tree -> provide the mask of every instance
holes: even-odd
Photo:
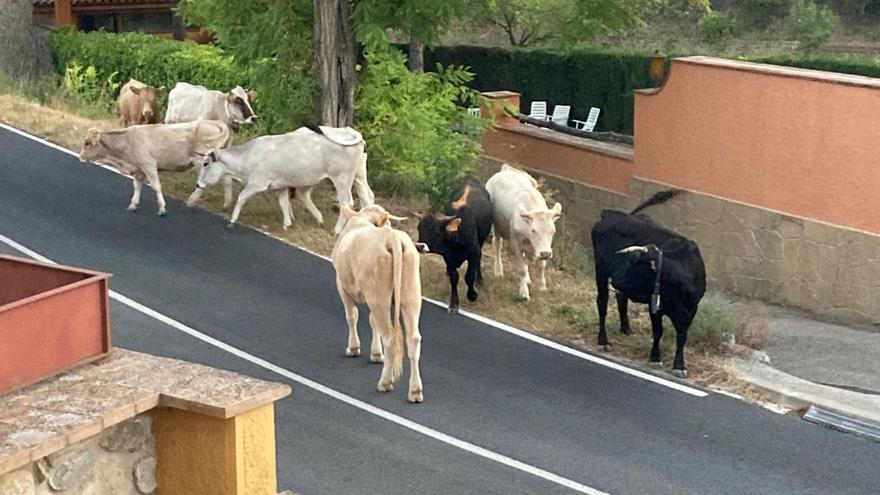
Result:
[[[0,18],[0,63],[0,72],[13,77],[30,77],[35,75],[37,63],[35,44],[33,35],[32,18],[33,6],[31,0],[3,0],[0,4],[2,11]]]
[[[602,32],[629,29],[642,25],[641,15],[648,7],[656,4],[658,0],[481,0],[475,16],[476,20],[490,23],[499,27],[507,34],[510,45],[521,46],[563,39],[578,41],[587,40]]]
[[[318,109],[319,119],[322,124],[336,127],[351,126],[354,121],[354,98],[355,94],[357,50],[350,0],[314,0],[314,33],[318,80],[321,89],[319,97]]]

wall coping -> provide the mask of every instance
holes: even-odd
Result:
[[[690,56],[673,59],[664,85],[658,88],[652,88],[636,90],[636,94],[649,95],[654,95],[662,91],[665,86],[674,67],[681,64],[703,66],[765,75],[769,76],[809,80],[841,85],[874,89],[880,89],[880,79],[866,76],[848,74],[793,67],[759,63],[704,56]]]
[[[12,471],[99,433],[105,429],[149,410],[159,407],[175,408],[221,419],[229,419],[274,402],[289,395],[292,389],[287,385],[269,382],[201,365],[115,348],[107,358],[0,397],[0,475]]]
[[[539,127],[522,124],[514,125],[497,125],[493,127],[497,130],[504,131],[520,134],[534,138],[548,141],[570,147],[582,149],[589,151],[632,162],[634,159],[634,148],[625,144],[611,143],[568,135]]]

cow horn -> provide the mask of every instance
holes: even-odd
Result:
[[[421,253],[426,253],[424,254],[430,253],[430,249],[428,248],[427,244],[419,242],[414,243],[414,244],[417,250]]]
[[[458,217],[454,216],[451,216],[438,214],[436,218],[437,218],[438,221],[443,222],[448,222]]]
[[[401,222],[406,220],[410,217],[402,217],[393,215],[389,213],[388,216],[389,219],[394,221],[398,221]]]
[[[618,251],[619,254],[625,254],[639,252],[643,253],[647,253],[648,251],[648,247],[646,246],[631,246],[626,248],[625,248]]]

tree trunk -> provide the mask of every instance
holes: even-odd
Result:
[[[354,32],[350,0],[314,0],[315,22],[315,35],[318,79],[320,90],[318,101],[318,120],[320,124],[337,127],[349,126],[353,124],[354,116],[354,98],[356,83],[355,67],[357,56],[357,47]]]
[[[33,5],[31,0],[0,0],[0,8],[2,12],[0,16],[0,66],[0,72],[16,78],[28,78],[35,75],[37,57],[36,56],[32,15]]]
[[[408,67],[411,72],[418,73],[424,73],[424,54],[425,44],[415,35],[411,35],[408,47]]]
[[[180,0],[172,0],[173,8],[174,8],[172,22],[172,32],[174,40],[182,41],[186,39],[187,35],[186,23],[184,17],[176,10],[179,6]]]

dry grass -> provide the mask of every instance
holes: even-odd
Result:
[[[464,281],[460,286],[463,308],[582,350],[596,351],[597,325],[595,282],[583,269],[589,253],[568,233],[561,231],[555,241],[555,258],[547,270],[549,289],[546,293],[533,288],[531,302],[521,301],[517,294],[518,283],[508,256],[504,258],[505,276],[499,280],[491,274],[494,260],[491,246],[485,246],[483,260],[485,284],[476,303],[470,303],[463,297]],[[735,318],[728,303],[708,297],[701,306],[701,316],[692,326],[686,357],[691,378],[694,383],[723,389],[755,401],[761,398],[759,392],[744,385],[735,378],[730,359],[720,342],[722,332],[741,333],[745,341],[758,334]],[[277,238],[320,254],[329,255],[335,241],[332,230],[338,215],[333,212],[333,193],[328,184],[313,189],[313,199],[326,218],[322,229],[299,202],[294,202],[295,225],[286,231],[281,228],[281,215],[275,195],[265,194],[253,198],[245,207],[240,218],[241,223],[260,229]],[[116,126],[116,119],[88,120],[63,111],[63,106],[49,108],[28,102],[17,96],[0,95],[0,120],[53,141],[72,150],[79,150],[85,132],[89,127],[108,128]],[[643,307],[635,306],[630,309],[633,335],[626,337],[618,332],[617,311],[612,298],[608,321],[609,338],[613,346],[612,356],[637,366],[645,364],[651,345],[650,324]],[[424,295],[444,302],[448,300],[449,288],[442,259],[436,255],[423,258],[421,275]],[[182,173],[163,173],[161,177],[165,194],[180,199],[186,199],[194,188],[196,173],[192,170]],[[412,217],[420,206],[400,199],[377,197],[377,202],[395,214]],[[205,194],[201,207],[223,214],[222,192],[216,187]],[[670,369],[674,348],[674,332],[668,323],[663,345],[666,368]],[[417,221],[412,218],[398,226],[415,238]],[[119,206],[122,215],[124,205]]]

